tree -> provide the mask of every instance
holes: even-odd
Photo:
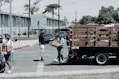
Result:
[[[80,24],[84,24],[95,23],[97,19],[96,17],[93,17],[89,15],[87,16],[83,16],[81,20],[79,22]]]
[[[50,5],[46,6],[45,11],[43,11],[43,15],[44,14],[48,12],[51,12],[52,14],[53,19],[55,14],[56,14],[55,11],[56,9],[61,8],[61,6],[57,4],[48,4]]]
[[[99,14],[97,19],[97,23],[102,24],[116,23],[118,20],[117,16],[118,16],[117,10],[115,10],[113,6],[106,7],[102,6],[99,12]]]
[[[119,9],[118,7],[115,11],[115,8],[113,6],[105,7],[103,5],[99,11],[99,13],[98,17],[88,16],[90,15],[86,16],[83,16],[81,20],[78,22],[81,24],[96,23],[101,24],[106,24],[115,23],[119,23]]]
[[[32,16],[35,12],[39,11],[39,9],[38,4],[41,3],[39,2],[43,0],[36,0],[30,7],[29,4],[26,4],[24,5],[25,11],[29,11],[29,6],[30,8],[30,12]]]

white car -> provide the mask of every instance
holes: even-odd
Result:
[[[18,39],[18,35],[14,33],[12,33],[11,37],[13,41],[17,41]],[[4,39],[5,35],[7,35],[9,33],[6,33],[2,35]]]

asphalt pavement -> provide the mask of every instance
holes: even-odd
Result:
[[[29,76],[27,77],[36,76],[51,76],[55,75],[53,76],[65,75],[84,74],[99,74],[106,73],[119,72],[119,68],[118,64],[119,65],[118,61],[115,61],[113,58],[110,63],[106,65],[97,65],[93,63],[90,63],[90,60],[85,60],[83,61],[77,60],[76,63],[70,64],[66,63],[66,61],[64,61],[62,65],[61,63],[60,66],[57,61],[55,59],[57,56],[57,50],[56,48],[51,46],[48,44],[45,45],[46,50],[45,48],[44,59],[45,59],[44,62],[40,61],[40,54],[39,56],[40,50],[37,40],[35,40],[34,42],[34,44],[32,40],[33,45],[32,43],[32,45],[28,47],[23,48],[15,51],[12,64],[13,64],[14,68],[13,70],[13,74],[11,75],[7,75],[6,73],[2,74],[0,74],[1,77],[8,76],[8,77],[13,76],[11,77],[24,76]],[[65,44],[65,48],[64,55],[65,60],[67,60],[67,54],[68,54],[67,50],[67,46]],[[29,43],[26,44],[31,44],[31,41],[30,40]],[[7,68],[6,66],[6,70],[7,72]]]
[[[32,46],[36,44],[38,44],[38,39],[34,39],[30,40],[19,40],[15,42],[14,43],[14,50],[18,50]]]
[[[111,59],[110,63],[107,65],[97,65],[94,63],[90,63],[90,60],[78,60],[74,63],[72,60],[73,64],[70,64],[66,63],[66,61],[63,62],[64,64],[59,65],[57,61],[55,61],[55,59],[57,56],[57,50],[56,48],[51,46],[47,44],[46,46],[45,44],[46,49],[44,55],[44,60],[45,58],[44,62],[40,61],[40,60],[39,56],[40,58],[39,52],[40,54],[40,49],[38,44],[36,44],[30,47],[25,48],[15,52],[14,54],[14,58],[12,59],[14,59],[13,64],[14,68],[13,72],[15,73],[19,73],[26,72],[24,73],[35,72],[53,72],[68,71],[77,70],[75,71],[80,70],[78,71],[85,70],[90,70],[103,69],[101,70],[106,69],[110,69],[117,68],[118,71],[119,67],[118,65],[119,65],[118,61],[117,61],[113,59]],[[67,56],[68,52],[67,51],[67,46],[65,46],[64,55],[65,60],[67,60]]]
[[[56,48],[51,46],[47,44],[45,46],[44,61],[45,62],[40,61],[40,49],[38,44],[36,44],[34,45],[29,47],[19,50],[14,53],[13,62],[14,69],[13,71],[18,73],[19,72],[44,72],[45,66],[47,67],[47,66],[51,67],[49,66],[53,64],[58,65],[58,62],[55,61],[55,59],[57,56],[57,50]],[[64,55],[65,61],[67,58],[67,54],[68,54],[66,50],[67,48],[65,45],[65,50]]]

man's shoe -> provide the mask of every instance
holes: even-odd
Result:
[[[60,60],[59,63],[60,64],[62,64]]]
[[[5,73],[11,74],[12,72],[13,71],[9,70]]]
[[[43,57],[41,57],[41,61],[44,61]]]
[[[58,62],[58,59],[56,58],[53,60],[56,62]]]

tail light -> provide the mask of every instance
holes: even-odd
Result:
[[[71,52],[72,55],[76,55],[76,49],[72,49]]]

